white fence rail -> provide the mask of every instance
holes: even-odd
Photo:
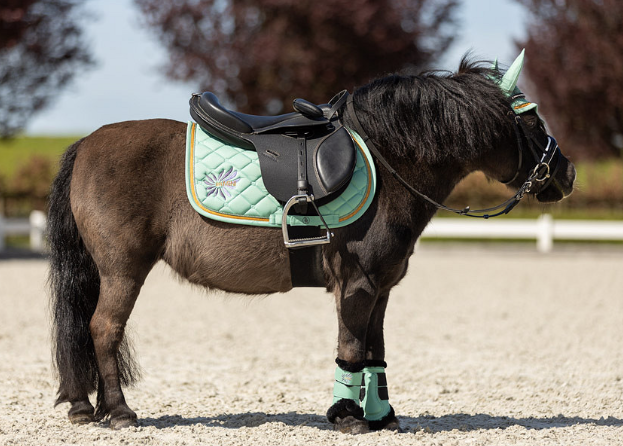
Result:
[[[600,221],[554,220],[551,215],[545,214],[535,220],[513,219],[500,219],[484,221],[469,219],[434,219],[427,227],[422,236],[426,239],[443,238],[488,239],[517,239],[536,240],[538,252],[551,252],[555,240],[608,241],[623,241],[623,221]],[[0,216],[0,250],[5,249],[5,236],[18,235],[30,235],[30,246],[33,251],[43,251],[45,244],[44,235],[46,223],[46,215],[40,211],[33,211],[29,218],[19,219],[6,219]]]
[[[422,238],[467,238],[490,239],[519,239],[536,240],[538,252],[550,252],[553,248],[554,240],[605,241],[623,241],[623,222],[615,221],[567,220],[554,221],[550,214],[544,214],[535,220],[519,219],[501,219],[482,221],[467,219],[433,219],[424,231]]]
[[[6,248],[5,240],[7,236],[20,235],[28,235],[30,239],[30,246],[31,250],[39,252],[44,251],[44,236],[46,224],[46,216],[44,212],[38,211],[32,211],[29,218],[7,219],[0,215],[0,251]]]

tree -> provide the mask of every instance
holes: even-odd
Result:
[[[210,90],[227,98],[238,110],[256,113],[278,113],[285,103],[299,96],[315,102],[326,102],[332,95],[345,88],[351,89],[382,73],[401,69],[407,66],[426,67],[443,53],[453,40],[455,28],[454,17],[459,0],[176,0],[135,0],[146,16],[146,23],[153,28],[168,49],[170,57],[168,74],[172,79],[197,81],[201,89]]]
[[[528,36],[525,42],[519,42],[518,46],[526,48],[528,57],[526,67],[526,72],[538,99],[539,105],[566,152],[577,158],[597,158],[623,155],[623,3],[619,0],[515,0],[527,7],[530,13]]]
[[[88,66],[92,61],[85,48],[82,37],[82,31],[76,24],[75,16],[80,4],[79,0],[7,0],[0,7],[0,137],[10,137],[23,128],[31,115],[43,109],[50,101],[73,77],[78,68]]]

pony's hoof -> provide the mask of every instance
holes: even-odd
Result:
[[[369,426],[372,431],[384,430],[388,430],[395,431],[401,434],[402,430],[398,420],[395,414],[393,407],[390,406],[390,412],[386,416],[379,420],[373,421],[369,421]]]
[[[84,401],[73,402],[68,414],[69,419],[72,424],[79,424],[77,425],[87,424],[95,421],[94,413],[94,409],[88,400]]]
[[[344,433],[357,434],[361,434],[369,432],[370,430],[368,422],[364,417],[364,411],[354,400],[346,399],[341,399],[332,405],[327,412],[327,420],[334,425],[334,430]]]
[[[138,424],[137,419],[137,415],[133,411],[126,407],[125,410],[118,410],[116,414],[115,411],[111,412],[110,417],[110,428],[114,430],[118,430],[123,429],[130,427],[136,427]]]
[[[370,432],[369,426],[367,421],[356,418],[353,416],[347,416],[343,418],[337,417],[334,422],[334,429],[343,433],[356,435],[357,434],[364,434]]]
[[[75,414],[70,414],[69,417],[70,422],[73,424],[81,425],[90,423],[94,421],[94,416],[91,412],[91,414],[85,413],[79,413]]]
[[[398,420],[395,416],[392,420],[388,421],[386,425],[381,429],[383,430],[387,430],[394,431],[398,433],[402,433],[403,431],[400,425]]]
[[[122,418],[111,418],[110,423],[110,428],[114,430],[119,430],[131,427],[136,427],[138,424],[136,417],[126,417]]]

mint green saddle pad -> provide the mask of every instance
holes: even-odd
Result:
[[[202,215],[217,220],[230,223],[281,228],[283,209],[282,205],[267,192],[262,179],[257,152],[233,146],[220,140],[205,132],[195,122],[189,122],[187,132],[186,155],[186,177],[187,195],[194,209]],[[373,200],[376,189],[376,173],[371,156],[363,140],[354,131],[348,130],[356,143],[357,151],[356,165],[351,181],[342,193],[332,201],[318,208],[329,227],[335,228],[345,226],[353,222],[363,215]],[[288,226],[323,226],[320,217],[288,215]]]

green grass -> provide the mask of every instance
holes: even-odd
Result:
[[[8,140],[0,140],[0,176],[6,178],[12,178],[16,171],[22,166],[26,164],[31,157],[36,156],[45,157],[50,159],[53,166],[57,166],[61,155],[69,145],[81,137],[72,136],[64,137],[31,137],[23,136]]]

